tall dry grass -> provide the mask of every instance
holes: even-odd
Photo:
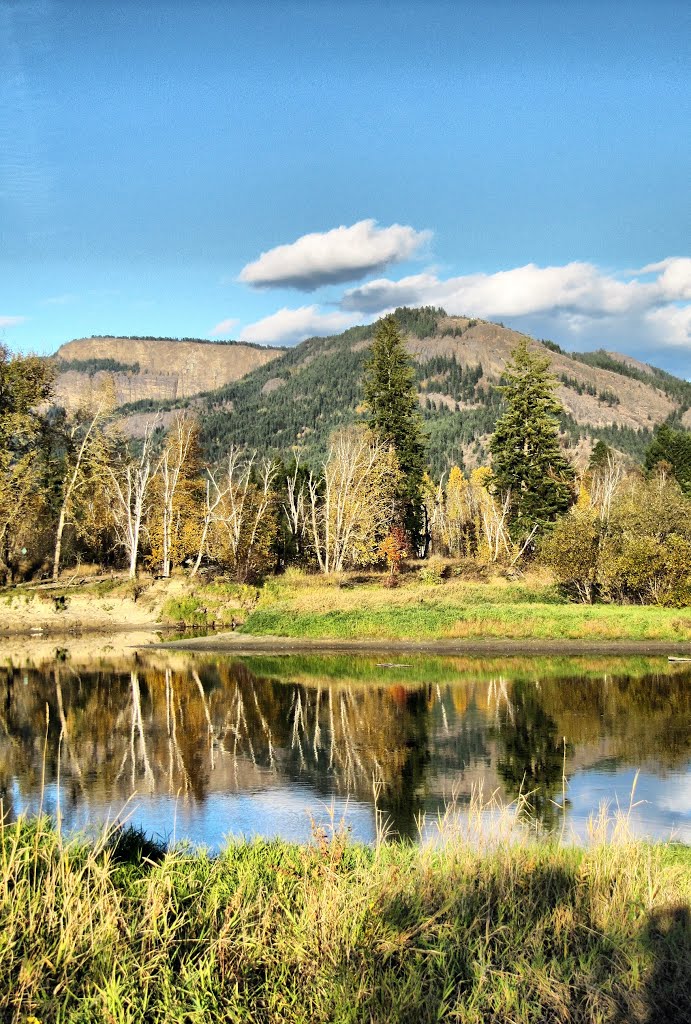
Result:
[[[451,812],[439,825],[439,840],[416,846],[378,842],[373,849],[353,844],[344,828],[317,828],[308,847],[270,840],[231,844],[217,857],[182,847],[165,851],[132,830],[109,830],[94,842],[63,838],[46,818],[19,821],[0,829],[0,1014],[5,1021],[78,1022],[301,1022],[522,1022],[688,1022],[691,1005],[691,852],[685,848],[632,842],[623,823],[603,818],[594,824],[590,846],[584,849],[538,838],[517,814],[487,827],[489,804],[479,802],[460,818]]]

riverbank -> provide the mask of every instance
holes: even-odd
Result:
[[[596,844],[588,851],[529,840],[504,848],[477,850],[458,840],[437,848],[392,844],[371,849],[351,843],[345,834],[316,830],[312,844],[303,847],[277,841],[231,844],[216,858],[187,849],[167,853],[133,834],[104,844],[62,840],[45,821],[5,826],[0,835],[0,1017],[9,1020],[82,1023],[95,1020],[169,1022],[226,1020],[315,1024],[322,1022],[499,1022],[572,1021],[683,1022],[691,1005],[690,957],[691,849],[626,842]]]
[[[187,627],[221,628],[233,625],[246,617],[248,604],[256,603],[258,590],[229,583],[205,584],[181,574],[167,580],[143,576],[133,581],[121,576],[68,576],[64,574],[59,583],[28,584],[0,589],[0,638],[33,634],[51,636],[64,636],[69,634],[112,633],[160,628]]]
[[[429,583],[417,573],[403,574],[397,588],[384,587],[386,576],[346,574],[332,579],[293,571],[268,580],[259,588],[224,582],[204,583],[181,574],[169,580],[104,578],[4,590],[0,595],[0,632],[7,635],[50,634],[154,628],[161,625],[240,633],[246,644],[263,637],[263,644],[286,643],[341,645],[416,643],[421,648],[428,644],[469,645],[533,645],[537,651],[562,650],[564,644],[584,644],[595,650],[614,644],[648,645],[651,650],[675,652],[691,644],[691,608],[665,608],[657,606],[582,605],[567,602],[553,583],[543,575],[513,579],[496,577],[483,582],[439,578]]]
[[[238,657],[257,655],[325,654],[396,656],[423,654],[438,656],[462,657],[563,656],[599,655],[614,658],[629,656],[673,656],[691,658],[691,642],[631,640],[598,641],[587,639],[479,639],[467,640],[442,638],[422,641],[411,639],[396,640],[359,638],[347,639],[289,637],[272,635],[253,635],[243,632],[219,633],[168,640],[162,635],[150,642],[152,649],[171,652],[180,651],[230,655]]]
[[[256,607],[252,610],[241,632],[246,634],[320,640],[411,640],[421,643],[436,641],[527,641],[534,643],[549,641],[583,641],[594,644],[617,641],[691,643],[691,609],[677,609],[654,606],[581,605],[567,602],[554,584],[542,575],[516,580],[497,578],[480,584],[450,579],[429,583],[403,576],[397,589],[386,589],[380,581],[360,583],[346,579],[333,581],[292,573],[267,583]]]
[[[43,666],[68,662],[72,668],[83,667],[96,667],[122,661],[131,661],[146,650],[157,648],[179,635],[171,630],[143,626],[138,628],[81,630],[77,631],[47,631],[39,633],[16,633],[0,637],[0,667]]]

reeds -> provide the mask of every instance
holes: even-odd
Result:
[[[63,838],[46,818],[19,821],[0,829],[0,1017],[6,1021],[70,1022],[295,1022],[513,1022],[688,1022],[691,999],[689,904],[691,900],[691,850],[631,841],[621,820],[615,842],[607,818],[596,823],[587,849],[538,838],[516,809],[500,830],[487,830],[482,801],[477,801],[459,833],[452,813],[440,826],[444,841],[415,845],[378,843],[373,849],[352,843],[343,828],[315,828],[315,842],[303,847],[275,840],[230,844],[217,858],[182,846],[166,851],[136,832],[109,829],[96,841]]]

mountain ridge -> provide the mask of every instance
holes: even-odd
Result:
[[[368,349],[376,324],[351,328],[338,335],[310,338],[292,348],[265,350],[269,355],[241,375],[237,361],[234,375],[213,388],[194,390],[187,381],[176,395],[145,394],[122,404],[119,412],[126,430],[136,436],[155,409],[164,425],[179,407],[190,406],[199,414],[204,445],[211,458],[220,458],[231,442],[284,455],[299,447],[315,455],[324,453],[331,431],[362,416],[361,378]],[[501,407],[501,397],[496,388],[511,351],[523,335],[498,323],[465,317],[448,317],[442,308],[398,309],[396,315],[416,367],[420,402],[430,440],[430,462],[437,473],[455,462],[472,465],[486,457],[486,442]],[[565,442],[584,456],[597,438],[640,457],[660,422],[691,428],[691,383],[623,354],[601,350],[585,353],[568,353],[548,340],[529,339],[530,347],[548,357],[558,384],[557,392],[565,411],[561,424]],[[139,348],[113,348],[110,358],[139,355]],[[229,353],[243,344],[217,346]],[[202,343],[207,354],[216,347]]]

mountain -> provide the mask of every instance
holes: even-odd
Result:
[[[146,395],[120,409],[124,425],[132,434],[138,434],[154,409],[165,423],[179,406],[192,406],[200,416],[204,443],[210,458],[221,458],[232,442],[265,452],[288,453],[297,446],[304,448],[309,458],[324,453],[332,430],[363,415],[361,382],[367,351],[377,325],[356,327],[335,336],[309,339],[289,350],[257,350],[269,358],[213,390],[198,394],[201,377],[178,384],[185,392],[162,402]],[[429,437],[430,466],[437,474],[455,462],[472,466],[486,457],[486,443],[501,407],[501,396],[495,387],[521,335],[499,324],[447,315],[442,309],[397,309],[396,314],[417,370],[419,397]],[[650,441],[655,426],[665,421],[691,428],[691,384],[620,353],[596,352],[569,355],[551,342],[532,340],[532,347],[549,357],[565,413],[561,421],[565,441],[584,459],[597,438],[639,458]],[[229,345],[230,353],[248,346]],[[207,345],[213,352],[226,346]]]
[[[213,343],[203,340],[104,336],[73,340],[61,346],[54,357],[57,373],[55,384],[56,401],[69,409],[74,408],[108,376],[114,381],[118,405],[141,401],[179,401],[232,382],[278,358],[285,350],[240,343]]]

